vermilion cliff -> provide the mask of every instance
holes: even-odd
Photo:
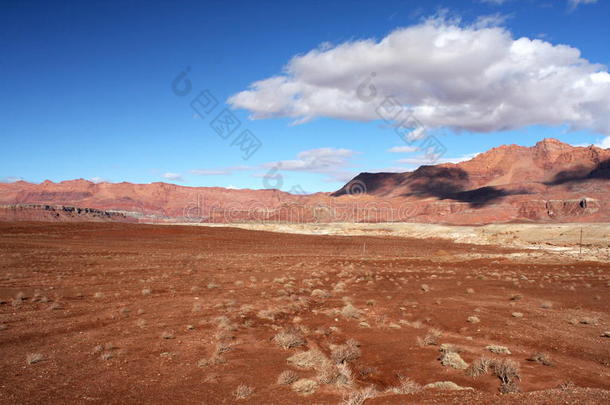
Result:
[[[610,222],[610,150],[596,147],[574,147],[553,139],[546,139],[531,147],[512,145],[495,148],[463,163],[423,166],[412,172],[400,173],[361,173],[335,193],[320,193],[304,196],[294,195],[276,190],[232,190],[221,188],[187,187],[163,183],[142,184],[120,183],[93,183],[82,179],[57,183],[46,181],[40,184],[21,182],[0,184],[0,219],[41,219],[40,208],[23,206],[29,204],[91,208],[107,212],[104,214],[83,212],[82,220],[137,220],[141,222],[231,222],[254,221],[326,222],[331,221],[366,222],[404,221],[461,224],[478,224],[515,221],[554,222]],[[79,215],[71,213],[68,220],[78,219]]]

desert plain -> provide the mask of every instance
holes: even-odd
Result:
[[[315,404],[494,403],[600,404],[610,402],[610,263],[607,257],[610,227],[604,224],[494,225],[487,227],[445,227],[436,225],[338,224],[195,226],[112,223],[56,223],[2,222],[0,230],[0,403],[50,403]],[[585,235],[581,253],[580,228]]]

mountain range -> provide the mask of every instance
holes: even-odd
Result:
[[[149,184],[115,183],[95,183],[82,179],[58,182],[45,181],[39,184],[24,182],[0,183],[0,219],[9,220],[175,222],[245,222],[249,221],[328,222],[422,222],[456,224],[483,224],[501,222],[610,222],[610,150],[593,146],[576,147],[548,137],[532,147],[506,145],[491,149],[465,162],[422,166],[412,172],[396,173],[360,173],[336,192],[297,195],[275,190],[230,189],[215,187],[189,187],[158,182]]]

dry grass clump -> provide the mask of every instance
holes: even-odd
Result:
[[[153,291],[149,288],[145,288],[141,291],[142,295],[150,295],[152,292]]]
[[[432,328],[427,331],[429,332],[422,338],[420,337],[416,338],[419,345],[420,346],[437,345],[438,344],[438,340],[442,335],[442,331],[439,331],[441,330],[434,328]]]
[[[480,357],[471,363],[471,364],[466,370],[466,375],[473,377],[478,377],[486,374],[490,372],[492,367],[494,363],[494,360],[486,357]]]
[[[388,393],[406,395],[413,394],[421,391],[422,387],[421,385],[407,377],[400,377],[400,382],[398,386],[390,388],[387,391]]]
[[[314,289],[311,293],[311,295],[312,297],[321,298],[325,299],[331,297],[331,295],[328,291],[321,289]]]
[[[26,357],[26,363],[31,365],[42,361],[44,358],[44,356],[42,354],[38,353],[28,353]]]
[[[330,361],[326,360],[320,369],[318,379],[323,384],[350,385],[354,384],[353,383],[353,375],[351,370],[346,363],[334,364]]]
[[[299,329],[289,328],[290,329],[285,329],[276,334],[273,339],[279,346],[285,349],[288,349],[305,345],[306,341]]]
[[[422,284],[420,287],[423,292],[428,292],[430,291],[430,287],[426,284]]]
[[[549,355],[545,353],[537,353],[527,359],[529,361],[536,362],[546,366],[552,366],[553,364]]]
[[[518,365],[515,361],[508,359],[502,359],[494,362],[493,367],[495,375],[501,380],[500,392],[505,394],[510,393],[516,393],[520,391],[518,384],[520,379],[520,370]]]
[[[468,317],[467,320],[470,323],[478,323],[480,322],[480,318],[476,316],[473,315]]]
[[[463,370],[468,368],[468,365],[461,357],[457,352],[442,352],[440,359],[442,365],[451,367],[455,369]]]
[[[278,378],[277,379],[277,384],[280,385],[289,385],[296,381],[298,378],[298,374],[295,372],[291,370],[286,370],[279,374]]]
[[[236,389],[233,394],[236,399],[241,400],[239,399],[244,399],[250,396],[254,391],[255,390],[251,387],[247,386],[243,384],[240,384]]]
[[[518,385],[520,380],[520,370],[517,362],[510,359],[492,359],[481,357],[473,362],[470,367],[466,370],[466,374],[472,377],[477,377],[486,374],[491,371],[501,380],[500,393],[512,393],[521,392]]]
[[[471,387],[463,387],[453,382],[449,381],[441,381],[437,382],[431,383],[425,385],[423,388],[426,389],[435,389],[451,391],[468,390],[473,390],[473,388]]]
[[[491,352],[497,354],[505,354],[510,355],[511,353],[509,349],[507,347],[498,345],[489,345],[485,347]]]
[[[515,301],[519,301],[523,299],[523,296],[520,294],[513,294],[515,295],[511,296],[510,300]]]
[[[361,351],[359,347],[359,343],[352,339],[349,339],[346,344],[340,345],[331,345],[331,357],[332,361],[336,364],[346,363],[358,359],[361,355]]]
[[[377,391],[374,387],[366,387],[361,390],[352,392],[347,395],[343,397],[341,404],[344,405],[362,405],[367,399],[371,399],[377,397],[379,393]]]
[[[304,369],[310,369],[319,368],[327,362],[328,360],[324,354],[318,348],[313,348],[307,351],[297,353],[287,359],[288,363],[296,367]]]
[[[167,339],[165,340],[173,339],[176,337],[172,331],[163,331],[161,335],[162,339]]]
[[[442,353],[458,353],[463,352],[461,348],[452,344],[451,344],[444,343],[439,346],[439,351]]]
[[[545,301],[541,303],[540,307],[544,309],[549,309],[553,307],[553,306],[552,302],[548,301]]]
[[[351,318],[356,319],[360,318],[361,314],[361,311],[355,307],[350,303],[347,303],[341,310],[341,315],[342,315],[346,318]]]
[[[590,325],[594,325],[598,323],[598,319],[589,317],[584,317],[579,320],[579,321],[581,324]]]
[[[513,312],[511,315],[516,318],[521,318],[523,317],[523,313],[519,312]]]
[[[105,352],[100,355],[100,358],[105,361],[112,359],[115,356],[111,353],[109,352]]]
[[[314,393],[318,387],[318,383],[314,380],[310,379],[301,379],[294,382],[291,386],[293,390],[298,394],[305,395],[310,395]]]

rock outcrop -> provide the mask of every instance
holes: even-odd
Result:
[[[596,147],[575,147],[553,139],[546,139],[531,147],[512,145],[495,148],[459,164],[448,163],[431,166],[422,166],[415,171],[403,173],[361,173],[336,192],[296,195],[276,190],[238,190],[215,187],[188,187],[158,182],[149,184],[115,183],[93,183],[82,179],[55,183],[48,181],[38,184],[24,182],[0,183],[0,203],[13,207],[3,209],[0,219],[9,220],[27,219],[52,220],[105,220],[151,222],[221,222],[225,223],[255,221],[304,222],[422,222],[456,224],[483,224],[501,222],[610,222],[610,150]],[[94,211],[66,211],[65,207],[85,207]]]

